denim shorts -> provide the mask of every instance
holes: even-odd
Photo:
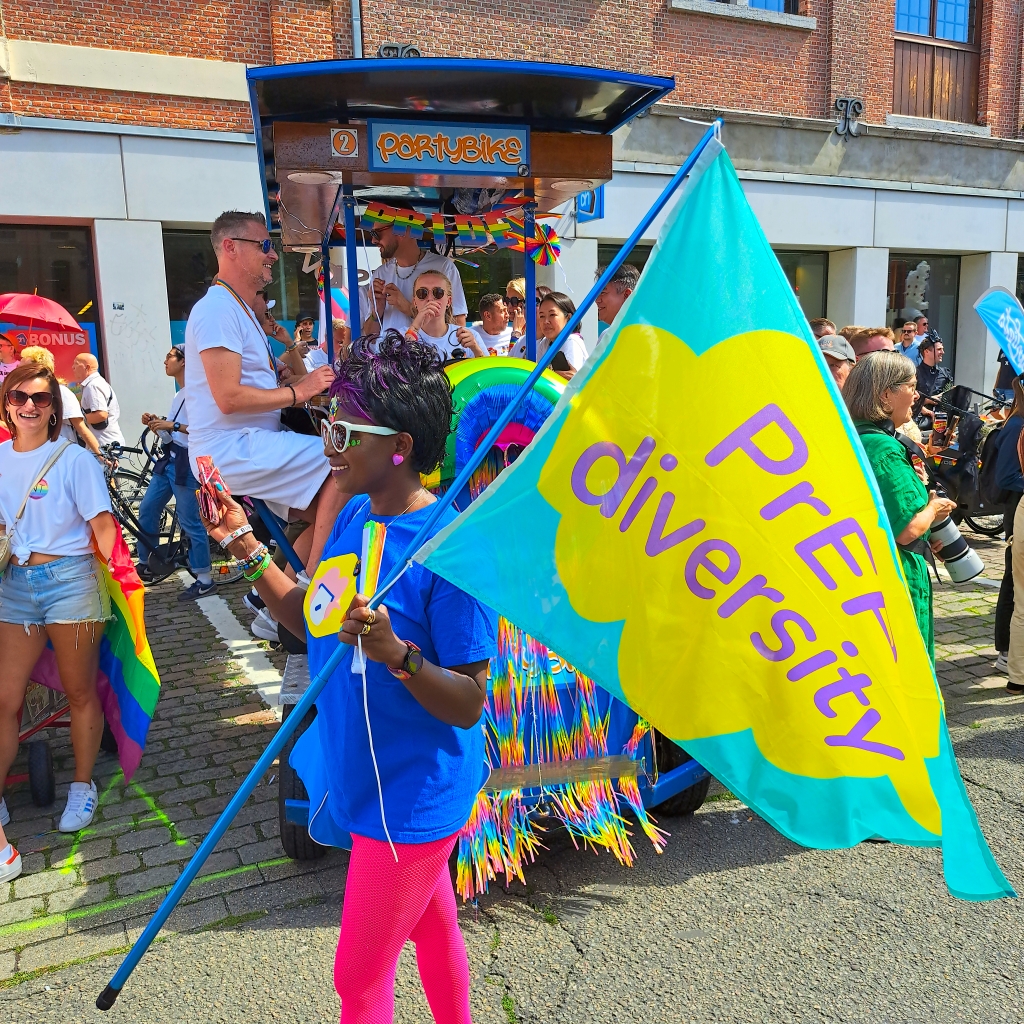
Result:
[[[107,621],[111,616],[110,601],[105,585],[101,582],[93,555],[62,556],[50,562],[33,566],[17,566],[10,563],[0,579],[0,622],[28,625],[66,624],[87,621]]]

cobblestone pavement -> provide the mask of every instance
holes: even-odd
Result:
[[[1014,901],[969,905],[946,895],[939,851],[867,844],[850,851],[806,851],[790,843],[721,791],[694,818],[664,822],[674,835],[661,859],[639,842],[635,868],[574,850],[564,833],[554,833],[524,887],[495,888],[478,906],[459,910],[472,966],[474,1016],[478,1022],[671,1021],[1019,1021],[1024,1003],[1024,921]],[[53,831],[70,776],[70,750],[64,734],[54,739],[59,799],[43,812],[33,808],[25,786],[10,791],[11,838],[25,855],[25,875],[0,890],[0,981],[11,1020],[105,1020],[91,1005],[130,945],[277,725],[200,610],[181,610],[173,582],[152,591],[146,616],[164,687],[142,767],[126,786],[114,759],[102,754],[96,775],[103,799],[93,827],[75,838]],[[330,972],[348,855],[335,851],[309,866],[285,860],[279,841],[273,771],[260,784],[164,931],[109,1016],[125,1021],[327,1021],[338,1019]],[[992,619],[1002,567],[1002,545],[967,535],[989,564],[983,578],[968,585],[937,588],[936,605],[939,674],[961,770],[996,859],[1018,889],[1024,886],[1024,699],[1005,694],[1005,677],[992,675]],[[409,949],[400,964],[396,1021],[408,1024],[430,1021]],[[241,622],[248,623],[240,584],[220,590]],[[270,651],[270,661],[283,670],[283,655]]]

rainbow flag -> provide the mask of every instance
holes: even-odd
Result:
[[[414,557],[426,567],[478,598],[565,658],[687,751],[782,834],[807,847],[843,848],[877,836],[908,845],[941,847],[947,889],[960,898],[978,900],[1015,895],[986,845],[957,767],[934,672],[917,623],[881,495],[847,412],[791,289],[744,195],[722,144],[711,142],[690,174],[635,291],[522,456]]]
[[[144,615],[144,586],[138,576],[126,544],[118,526],[118,535],[111,561],[112,569],[98,555],[97,564],[109,595],[113,619],[107,623],[101,643],[97,690],[105,717],[118,743],[119,760],[126,780],[130,780],[141,761],[149,728],[159,696],[160,680],[146,634]],[[54,653],[48,645],[33,670],[32,681],[63,692]]]

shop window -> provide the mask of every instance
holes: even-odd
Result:
[[[890,253],[889,265],[886,325],[897,327],[903,322],[922,314],[928,317],[930,329],[938,333],[943,342],[944,350],[943,365],[955,369],[956,331],[960,259],[954,256]]]
[[[29,226],[3,225],[0,230],[0,293],[15,292],[36,293],[60,303],[83,328],[88,337],[91,350],[103,361],[99,348],[99,313],[96,302],[96,289],[91,232],[88,228],[33,225]],[[50,345],[53,339],[22,330],[26,343]],[[68,369],[58,358],[58,372],[66,376]],[[59,342],[54,342],[56,355],[64,350]]]
[[[826,316],[828,254],[824,252],[784,251],[776,251],[775,254],[796,296],[807,320]]]

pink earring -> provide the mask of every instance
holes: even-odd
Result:
[[[392,462],[396,467],[401,465],[404,461],[404,456],[397,453],[392,456]]]

